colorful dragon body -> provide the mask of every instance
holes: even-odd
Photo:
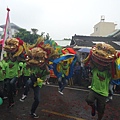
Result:
[[[16,57],[18,61],[23,61],[27,63],[27,65],[31,66],[40,67],[44,66],[45,64],[49,64],[49,61],[53,62],[53,61],[57,59],[58,61],[54,63],[57,64],[58,64],[56,68],[57,73],[61,72],[60,71],[60,66],[65,62],[63,61],[67,61],[67,64],[72,64],[72,62],[75,56],[75,51],[71,48],[63,48],[57,44],[54,40],[44,40],[46,39],[42,36],[40,37],[39,37],[36,43],[32,45],[27,44],[22,40],[18,38],[11,38],[7,39],[5,43],[4,50],[5,51],[7,52],[7,56],[10,58],[14,58]],[[66,73],[64,73],[68,76],[69,72],[67,70]],[[68,70],[70,70],[70,66],[69,68]]]
[[[76,58],[75,53],[76,55],[76,53],[73,48],[64,48],[60,46],[53,40],[46,39],[44,42],[45,45],[48,45],[54,49],[54,52],[50,52],[53,54],[49,55],[49,60],[51,65],[52,63],[53,67],[53,70],[55,74],[55,76],[60,77],[64,72],[64,74],[68,79],[71,78],[72,74],[72,70],[73,70],[72,68],[74,64],[74,62]]]
[[[73,73],[73,67],[76,60],[76,55],[74,54],[65,54],[67,55],[62,55],[61,57],[54,60],[53,63],[53,69],[55,74],[58,78],[62,76],[64,73],[64,75],[68,80],[72,77]]]
[[[59,58],[62,53],[62,47],[60,46],[53,40],[46,39],[44,42],[45,45],[48,45],[53,48],[54,52],[52,50],[52,54],[50,56],[50,61],[52,61],[57,58]]]
[[[117,58],[115,61],[115,66],[116,70],[115,68],[115,74],[113,79],[115,80],[119,80],[120,82],[120,53],[118,51]]]

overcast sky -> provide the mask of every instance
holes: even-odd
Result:
[[[6,8],[9,7],[10,9],[10,22],[11,22],[27,30],[31,30],[31,28],[35,28],[39,30],[38,33],[45,32],[45,34],[49,33],[50,37],[54,40],[61,40],[65,38],[72,38],[73,34],[82,35],[89,35],[94,32],[94,28],[93,30],[94,25],[100,22],[101,16],[104,15],[105,17],[105,21],[108,22],[113,22],[117,24],[116,29],[120,29],[120,0],[0,0],[0,25],[5,24],[5,23],[7,12]]]

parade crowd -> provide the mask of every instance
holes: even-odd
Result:
[[[34,67],[31,68],[27,66],[28,65],[24,62],[18,62],[16,58],[8,58],[5,53],[2,60],[0,62],[0,96],[3,100],[7,99],[8,101],[8,109],[12,108],[15,104],[14,97],[19,93],[19,89],[21,88],[24,89],[24,92],[20,99],[21,102],[24,102],[25,98],[26,98],[28,93],[31,87],[33,89],[34,93],[34,101],[31,107],[30,115],[34,118],[38,118],[38,117],[35,113],[36,110],[40,100],[40,87],[41,89],[42,85],[43,80],[46,80],[49,75],[49,71],[46,65],[45,65],[39,69]]]
[[[67,66],[70,65],[67,61],[63,61],[63,62],[61,65],[61,69],[62,73],[61,76],[57,77],[55,75],[51,76],[51,72],[49,71],[53,70],[53,66],[44,64],[44,66],[39,68],[31,67],[30,67],[24,62],[18,62],[16,58],[7,58],[6,54],[4,54],[3,58],[4,59],[0,61],[0,96],[3,100],[6,99],[8,100],[8,108],[12,108],[15,104],[14,97],[15,96],[19,93],[19,88],[25,89],[24,90],[24,92],[21,97],[20,100],[22,103],[26,99],[30,88],[32,88],[34,92],[34,101],[32,105],[31,106],[30,115],[34,118],[38,118],[39,116],[35,113],[40,101],[40,88],[42,87],[42,83],[44,79],[45,84],[50,84],[55,82],[55,78],[58,85],[58,91],[61,95],[65,94],[63,92],[64,89],[67,85],[72,86],[72,85],[83,86],[83,81],[87,81],[89,84],[87,85],[91,86],[92,82],[91,80],[91,76],[95,76],[93,75],[96,74],[96,71],[102,72],[103,74],[103,68],[99,68],[99,70],[95,69],[92,73],[91,66],[88,64],[86,67],[82,61],[83,59],[82,57],[80,62],[77,58],[72,70],[73,69],[72,77],[69,79],[66,78],[65,71],[70,68]],[[86,100],[86,101],[92,108],[92,110],[91,115],[94,116],[95,114],[95,105],[90,101],[91,99],[89,97],[94,95],[103,101],[102,103],[98,103],[98,107],[100,118],[99,120],[102,118],[104,111],[104,100],[105,102],[107,97],[101,97],[97,94],[95,92],[91,91],[90,95]],[[115,90],[115,87],[111,88],[113,89],[111,90]],[[104,72],[104,74],[109,74],[105,72]],[[113,94],[113,92],[112,91],[112,96]],[[82,54],[83,56],[85,55],[83,54]],[[101,106],[99,106],[99,105],[103,105]]]

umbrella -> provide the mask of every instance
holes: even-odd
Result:
[[[89,53],[90,51],[90,49],[88,48],[82,48],[77,51],[84,53]]]

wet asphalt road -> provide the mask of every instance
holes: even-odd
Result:
[[[40,116],[38,120],[97,120],[97,112],[95,117],[92,117],[90,113],[91,113],[91,109],[90,108],[85,101],[85,99],[88,93],[88,91],[89,90],[66,87],[64,91],[64,95],[62,95],[58,93],[58,86],[56,85],[46,85],[48,86],[43,86],[41,90],[41,100],[39,105],[36,111],[36,113]],[[19,101],[20,98],[23,92],[23,89],[20,89],[18,95],[14,97],[15,102],[15,106],[13,108],[9,109],[7,109],[7,100],[4,100],[4,102],[0,107],[0,120],[34,120],[29,115],[30,108],[33,101],[33,92],[31,88],[30,91],[26,99],[23,103]],[[118,95],[114,95],[113,99],[114,100],[108,103],[107,102],[105,113],[103,120],[120,120],[120,96]]]

